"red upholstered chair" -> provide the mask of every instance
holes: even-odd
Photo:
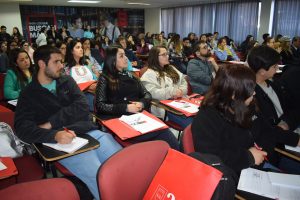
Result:
[[[191,125],[190,125],[186,127],[182,135],[181,139],[181,143],[183,150],[184,153],[187,154],[194,152],[195,152],[193,140],[191,128]]]
[[[28,155],[24,155],[24,156],[17,158],[13,159],[17,169],[18,169],[18,174],[14,176],[0,180],[0,189],[4,188],[17,183],[21,183],[36,180],[42,179],[44,176],[44,171],[39,162],[32,156]],[[9,124],[14,130],[14,112],[1,105],[0,106],[0,121]]]
[[[118,200],[123,199],[138,200],[142,199],[148,188],[152,180],[163,161],[168,151],[169,146],[166,142],[162,141],[152,141],[150,142],[145,142],[132,145],[125,148],[114,155],[105,162],[100,168],[98,172],[98,184],[100,195],[101,200]]]
[[[57,199],[74,200],[80,200],[79,196],[75,187],[69,180],[62,178],[54,178],[52,179],[47,179],[29,182],[17,184],[4,189],[0,190],[0,195],[1,199],[18,200],[53,200]]]
[[[10,125],[13,130],[14,130],[14,112],[11,110],[2,105],[0,105],[0,122],[4,122]]]
[[[2,189],[8,187],[17,183],[22,183],[41,179],[45,177],[44,171],[39,162],[32,156],[28,155],[24,155],[24,156],[16,158],[13,159],[14,162],[18,171],[18,175],[13,176],[3,179],[0,180],[0,189]]]

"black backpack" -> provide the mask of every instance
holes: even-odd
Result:
[[[200,161],[217,169],[223,173],[223,176],[218,185],[211,199],[214,200],[229,200],[234,199],[235,193],[236,193],[236,189],[238,182],[238,177],[236,173],[230,168],[225,165],[224,164],[219,157],[216,156],[211,154],[206,154],[195,152],[192,153],[188,155]]]

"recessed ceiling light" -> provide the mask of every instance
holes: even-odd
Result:
[[[70,0],[67,2],[72,3],[99,3],[102,1],[92,1],[78,0]]]
[[[144,5],[147,6],[152,4],[144,3],[130,2],[126,4],[135,5]]]

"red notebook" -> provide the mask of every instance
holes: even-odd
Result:
[[[82,83],[77,84],[81,91],[82,91],[86,90],[89,86],[96,82],[95,80],[91,81],[90,81]]]
[[[16,167],[12,158],[8,157],[0,157],[0,161],[1,161],[4,166],[5,164],[6,169],[0,170],[0,179],[6,178],[14,175],[18,174],[18,171]]]
[[[172,149],[169,149],[167,156],[158,170],[151,183],[143,199],[144,200],[210,200],[222,176],[222,172],[193,158]]]
[[[117,135],[120,139],[125,140],[134,137],[149,133],[150,132],[144,133],[142,133],[134,129],[129,125],[122,121],[121,122],[119,118],[114,118],[116,119],[112,119],[104,121],[103,122],[104,126],[105,126]],[[164,124],[165,125],[161,128],[156,129],[149,131],[151,132],[159,130],[167,129],[169,127],[166,125],[159,119],[150,113],[146,111],[143,111],[142,113],[151,118],[155,120]]]

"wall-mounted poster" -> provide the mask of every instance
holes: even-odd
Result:
[[[42,27],[46,27],[48,30],[51,26],[55,25],[56,27],[56,22],[55,15],[51,14],[39,14],[41,15],[35,14],[37,15],[28,15],[26,18],[26,32],[30,42],[34,42],[39,35],[40,31]]]

